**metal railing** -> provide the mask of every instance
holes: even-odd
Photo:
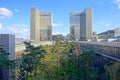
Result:
[[[82,48],[92,50],[102,55],[104,55],[112,57],[114,59],[120,60],[120,42],[80,42],[80,47],[84,47]]]

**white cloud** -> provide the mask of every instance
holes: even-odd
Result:
[[[3,7],[0,7],[0,18],[5,19],[3,18],[8,18],[12,16],[12,12],[8,9]]]
[[[28,39],[29,37],[29,30],[25,24],[16,24],[8,26],[6,28],[6,33],[13,34],[15,34],[16,38],[23,38]]]
[[[28,30],[26,29],[18,29],[13,27],[9,27],[8,30],[12,32],[14,34],[25,34],[23,33],[28,32]]]
[[[65,36],[66,36],[66,34],[59,32],[52,32],[52,35],[56,35],[61,34]]]
[[[26,25],[22,24],[13,24],[15,25],[11,25],[7,27],[9,31],[10,31],[15,34],[17,33],[21,33],[28,32],[28,29],[26,29]]]
[[[0,31],[2,28],[2,24],[0,22]]]
[[[115,27],[119,27],[120,25],[118,24],[107,24],[109,23],[103,25],[106,27],[110,27],[114,28]]]
[[[11,26],[18,27],[26,27],[26,25],[24,24],[15,24]]]
[[[14,9],[15,12],[19,12],[19,10],[18,9]]]
[[[23,29],[24,32],[28,32],[28,29]]]
[[[0,33],[5,34],[14,34],[16,38],[20,38],[29,39],[29,27],[28,29],[27,25],[23,24],[15,24],[7,26],[6,25],[3,29],[2,23],[0,23]]]
[[[107,27],[109,27],[113,25],[107,24],[104,25]]]
[[[120,0],[113,0],[113,3],[117,5],[120,10]]]
[[[59,23],[52,23],[52,26],[55,27],[63,26],[63,24]]]

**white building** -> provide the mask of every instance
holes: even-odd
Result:
[[[114,36],[116,37],[120,37],[120,28],[117,28],[113,31],[115,31]]]

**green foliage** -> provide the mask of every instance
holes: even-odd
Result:
[[[97,76],[94,69],[91,67],[90,67],[93,63],[93,61],[95,57],[95,53],[93,51],[89,51],[83,52],[81,55],[81,52],[79,50],[80,45],[75,43],[69,42],[62,42],[58,40],[55,45],[51,46],[44,46],[44,50],[47,50],[45,55],[44,56],[41,61],[43,65],[39,68],[40,72],[41,73],[39,74],[44,76],[40,77],[37,79],[35,80],[42,80],[39,78],[42,78],[44,80],[75,80],[79,79],[84,80],[86,79],[91,80],[96,80],[96,76]],[[85,77],[88,75],[88,78]],[[86,65],[87,63],[88,61],[88,65]]]
[[[27,78],[27,80],[99,80],[99,74],[94,66],[94,62],[97,56],[94,51],[81,51],[79,50],[80,46],[78,43],[68,42],[62,42],[59,40],[57,40],[55,44],[56,45],[48,45],[35,47],[29,43],[25,43],[26,47],[25,53],[22,56],[18,61],[19,61],[18,68],[18,79],[16,80],[21,80],[23,76]],[[120,67],[119,63],[115,63],[117,64],[107,65],[105,66],[106,74],[106,79],[111,80],[120,80],[119,77],[120,71]],[[101,73],[100,75],[102,75]]]
[[[9,53],[5,52],[1,47],[0,49],[0,68],[9,68],[10,67],[10,63],[11,61],[10,62],[8,55],[9,57]]]
[[[41,46],[35,47],[29,43],[27,42],[25,42],[26,47],[25,52],[22,56],[18,61],[19,61],[18,64],[19,62],[18,67],[18,71],[17,69],[18,73],[17,71],[18,76],[17,74],[17,79],[20,80],[23,78],[27,78],[27,75],[29,77],[33,75],[36,75],[38,70],[37,70],[39,65],[41,64],[40,60],[43,56],[45,52],[42,48]]]
[[[110,65],[106,65],[105,67],[106,73],[106,79],[109,80],[120,80],[120,63],[118,62],[114,63]]]
[[[80,59],[79,73],[78,74],[80,75],[80,79],[85,80],[97,80],[97,74],[93,65],[94,64],[95,54],[93,51],[84,51],[81,58]]]
[[[15,70],[16,64],[16,60],[10,60],[9,57],[9,53],[8,53],[1,48],[0,49],[0,69],[2,69],[9,70],[11,74],[9,77],[9,78],[13,80],[14,78],[15,80]]]

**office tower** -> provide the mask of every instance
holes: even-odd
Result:
[[[15,58],[15,36],[11,34],[0,34],[0,48],[1,48],[5,51],[11,54],[9,54],[9,59],[12,60],[16,59]],[[4,68],[0,68],[0,80],[2,79],[3,80],[9,80],[10,76],[11,75],[14,73],[11,74],[11,71],[7,68],[8,69]]]
[[[71,12],[70,15],[70,31],[72,40],[87,40],[92,38],[92,9],[91,8],[87,8],[82,12]]]
[[[52,16],[51,12],[40,12],[35,8],[31,8],[30,21],[30,38],[31,40],[40,41],[47,41],[52,40]]]
[[[70,14],[70,27],[71,39],[76,40],[78,39],[79,41],[80,37],[80,12],[73,12],[71,13]]]
[[[0,34],[0,47],[4,49],[3,50],[9,53],[10,53],[9,58],[10,60],[14,60],[15,58],[15,35],[9,34]]]

